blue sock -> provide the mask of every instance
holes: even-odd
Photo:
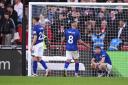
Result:
[[[64,67],[66,69],[67,69],[70,63],[66,61]]]
[[[78,73],[79,71],[79,63],[77,63],[79,62],[75,63],[75,73]]]
[[[48,68],[46,64],[42,59],[40,62],[45,69],[47,69]]]
[[[33,73],[36,74],[37,70],[37,61],[33,61]]]

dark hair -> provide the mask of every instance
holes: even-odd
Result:
[[[101,47],[100,46],[96,46],[95,49],[101,49]]]
[[[41,19],[39,17],[35,17],[32,19],[35,19],[37,22]]]
[[[13,6],[9,4],[9,5],[6,6],[13,9],[14,7]]]
[[[4,15],[6,15],[10,16],[11,14],[11,12],[10,11],[6,11],[5,10]]]

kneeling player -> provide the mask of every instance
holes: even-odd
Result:
[[[46,76],[48,76],[48,68],[45,62],[45,61],[42,60],[43,52],[43,43],[42,45],[44,38],[44,31],[43,27],[39,24],[39,18],[37,17],[36,16],[33,20],[34,30],[33,28],[33,33],[32,48],[33,52],[34,51],[32,55],[33,55],[33,74],[34,72],[33,76],[37,76],[36,72],[37,74],[37,62],[40,62],[42,66],[43,66],[46,71],[45,77]]]
[[[109,76],[112,69],[112,65],[111,60],[109,56],[106,52],[107,51],[102,50],[99,46],[97,46],[94,51],[94,56],[91,61],[91,68],[98,71],[98,77],[100,77],[105,76],[103,75],[107,72],[107,76]],[[105,73],[103,73],[104,71]]]

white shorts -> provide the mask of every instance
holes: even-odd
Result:
[[[77,51],[66,51],[66,58],[71,60],[74,59],[78,59],[79,57],[79,52]]]
[[[110,72],[112,69],[112,65],[111,65],[107,63],[106,64],[107,68]]]
[[[33,50],[32,55],[35,56],[42,57],[43,55],[43,43],[38,43],[40,44],[37,44],[33,46]]]

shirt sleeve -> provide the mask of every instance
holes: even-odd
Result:
[[[37,31],[35,27],[33,30],[33,35],[37,35]]]
[[[106,56],[106,52],[103,51],[101,56],[104,57]]]

